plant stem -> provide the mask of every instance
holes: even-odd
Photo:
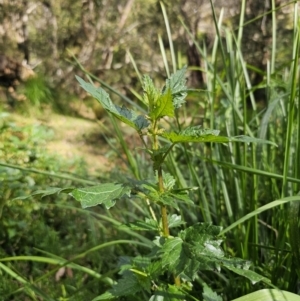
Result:
[[[161,205],[161,216],[162,220],[163,236],[167,238],[168,236],[169,238],[169,230],[167,212],[167,208],[165,205]],[[162,192],[164,191],[163,180],[162,169],[163,168],[159,167],[158,172],[158,177],[159,191]],[[181,284],[181,282],[179,276],[176,277],[174,274],[174,282],[176,286],[180,286]]]
[[[168,238],[170,234],[169,229],[168,221],[167,208],[166,206],[162,204],[161,207],[161,211],[162,231],[162,235],[166,238]],[[163,182],[163,174],[161,165],[160,165],[157,170],[158,178],[158,185],[159,193],[163,193],[165,190]],[[158,129],[156,121],[155,121],[153,125],[153,134],[154,132],[153,139],[153,149],[157,150],[159,147],[157,136],[156,134]],[[181,281],[179,276],[174,276],[174,285],[180,287],[181,285]],[[175,144],[172,144],[167,153],[172,149]],[[164,160],[165,158],[167,154],[165,154]]]
[[[174,282],[175,286],[180,287],[181,285],[181,281],[179,276],[175,277],[177,276],[174,276]]]
[[[163,235],[164,237],[168,237],[169,235],[168,219],[167,214],[167,208],[165,205],[161,205],[161,217],[162,221]],[[164,192],[163,180],[162,169],[160,166],[158,169],[158,179],[159,191],[160,193]]]
[[[165,205],[162,205],[161,207],[162,223],[163,231],[163,235],[164,237],[168,237],[169,235],[168,221],[167,214],[167,209]]]
[[[161,205],[161,210],[162,230],[162,234],[164,237],[168,237],[169,235],[168,219],[167,214],[167,208],[165,205]],[[157,136],[158,128],[157,120],[156,119],[153,123],[152,130],[153,136],[153,148],[154,150],[158,150],[159,149],[159,145]],[[157,171],[158,175],[158,187],[159,193],[163,193],[165,189],[164,190],[163,179],[162,168],[163,167],[159,166]]]

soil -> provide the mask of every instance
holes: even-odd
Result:
[[[96,119],[87,119],[67,116],[54,113],[49,111],[50,112],[39,113],[34,117],[27,117],[13,113],[11,116],[15,123],[22,126],[33,124],[43,125],[50,129],[53,134],[50,139],[47,139],[46,150],[51,154],[60,156],[66,159],[83,159],[86,163],[88,170],[90,174],[97,174],[100,172],[108,172],[111,168],[110,149],[103,135],[104,133],[103,127],[101,127],[101,121],[97,121]]]
[[[71,117],[60,115],[53,115],[51,119],[46,123],[54,132],[54,138],[47,145],[47,149],[50,153],[59,154],[66,159],[70,159],[75,157],[79,158],[83,158],[87,165],[89,172],[93,173],[101,171],[108,171],[111,164],[107,156],[109,149],[107,144],[103,136],[101,136],[101,129],[96,121],[87,120],[80,118]]]

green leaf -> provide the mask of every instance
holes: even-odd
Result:
[[[162,132],[161,136],[169,140],[173,143],[177,143],[196,142],[229,142],[229,141],[228,137],[219,137],[219,130],[202,129],[198,126],[193,126],[195,127],[189,127],[179,132],[178,133],[173,131],[169,132]]]
[[[149,112],[149,115],[152,120],[156,120],[165,116],[174,117],[174,110],[173,99],[172,94],[170,89],[167,89],[164,94],[160,95],[153,107],[152,111]]]
[[[212,291],[212,289],[205,283],[203,283],[203,295],[202,293],[203,299],[205,301],[222,301],[222,297],[217,294],[216,292]]]
[[[163,137],[174,143],[200,142],[206,142],[223,143],[234,142],[253,143],[270,144],[276,146],[276,144],[270,141],[265,140],[246,136],[237,136],[233,137],[219,136],[219,130],[207,129],[201,129],[200,126],[196,126],[190,127],[179,132],[164,132],[160,134]]]
[[[98,102],[102,105],[104,109],[112,114],[117,118],[128,125],[135,129],[139,132],[144,128],[148,127],[149,123],[147,119],[143,115],[138,115],[133,111],[128,109],[124,106],[120,107],[112,103],[112,102],[107,92],[100,87],[98,88],[91,84],[86,82],[82,79],[76,75],[76,78],[79,82],[83,89],[84,89],[94,97],[98,100]]]
[[[151,282],[149,278],[147,277],[140,276],[137,274],[128,271],[127,273],[124,273],[123,278],[120,279],[117,284],[113,286],[112,290],[110,290],[113,295],[118,296],[134,295],[136,293],[143,290],[147,290],[150,291],[151,287]]]
[[[132,261],[132,267],[139,269],[144,271],[146,267],[147,268],[150,265],[151,261],[151,259],[147,257],[143,256],[138,256],[134,257],[131,261]]]
[[[175,185],[176,181],[175,179],[171,174],[163,172],[163,182],[164,188],[166,191],[170,191]]]
[[[99,295],[101,296],[98,296],[91,301],[109,300],[113,300],[117,298],[118,297],[114,296],[111,292],[104,292],[106,293]]]
[[[270,284],[271,283],[270,279],[267,278],[262,276],[251,270],[244,269],[232,266],[232,264],[229,264],[227,263],[223,265],[228,269],[239,275],[243,276],[247,278],[251,281],[252,284],[254,284],[261,281],[265,283]]]
[[[166,192],[159,194],[158,202],[165,205],[176,209],[179,210],[178,204],[175,200],[171,193],[167,192]]]
[[[148,106],[150,113],[153,109],[155,104],[156,104],[157,100],[161,94],[155,87],[151,78],[147,75],[144,75],[142,81],[142,87],[144,92],[143,99],[144,104]]]
[[[162,266],[160,259],[159,261],[153,262],[148,265],[147,270],[148,274],[152,276],[151,277],[152,279],[156,279],[164,273],[164,269],[163,271]]]
[[[154,187],[150,184],[148,184],[144,183],[146,184],[141,184],[140,187],[143,188],[143,192],[150,200],[154,202],[158,202],[160,199],[160,194],[157,189],[157,187]]]
[[[181,216],[179,215],[173,214],[170,216],[168,216],[169,228],[172,228],[180,226],[185,224],[185,222],[181,220]]]
[[[94,299],[94,301],[99,300],[108,300],[113,299],[117,297],[124,296],[133,295],[143,289],[138,280],[136,276],[132,272],[128,272],[124,274],[126,274],[126,278],[122,278],[107,292]]]
[[[118,114],[111,112],[114,116],[128,125],[132,127],[138,131],[140,131],[145,128],[148,127],[149,123],[148,120],[146,120],[144,116],[140,115],[135,115],[137,114],[133,111],[128,109],[124,106],[120,107],[116,105],[114,105],[116,110],[118,113]]]
[[[186,295],[177,287],[173,285],[168,285],[168,287],[163,289],[159,288],[155,291],[154,296],[153,294],[149,300],[150,301],[171,301],[186,300]]]
[[[185,101],[187,94],[186,89],[187,91],[185,75],[186,71],[186,66],[181,69],[177,71],[173,74],[166,81],[165,87],[163,88],[163,92],[169,90],[171,91],[172,95],[174,108],[178,108],[182,106],[182,105]]]
[[[157,292],[154,296],[153,294],[149,300],[150,301],[165,301],[164,296],[158,293]]]
[[[238,298],[231,301],[282,301],[300,301],[300,296],[286,291],[274,289],[264,289],[257,291]]]
[[[204,129],[200,126],[190,126],[180,131],[180,134],[183,135],[188,136],[199,137],[207,135],[211,135],[218,136],[220,132],[219,130],[209,129]]]
[[[91,187],[83,188],[79,188],[74,190],[69,194],[73,197],[78,201],[81,202],[81,206],[84,208],[95,206],[99,204],[104,204],[107,209],[111,208],[115,204],[116,200],[120,198],[125,195],[130,196],[130,188],[121,184],[111,183],[103,184]]]
[[[101,300],[112,299],[117,297],[133,295],[139,292],[144,290],[150,292],[151,288],[151,281],[149,277],[144,272],[138,273],[140,271],[132,269],[137,272],[133,272],[130,270],[124,270],[122,274],[122,278],[115,284],[112,287],[109,291],[101,295],[93,300]],[[135,260],[142,261],[142,265],[146,263],[147,265],[150,259],[139,257]]]
[[[194,204],[193,200],[191,200],[187,193],[187,191],[179,191],[175,193],[172,191],[168,194],[175,199],[179,200],[185,203],[186,204],[190,205],[194,205]]]
[[[203,244],[211,239],[216,240],[219,246],[222,241],[222,240],[216,238],[222,229],[222,227],[216,226],[209,223],[196,223],[195,225],[188,228],[180,233],[180,237],[184,240],[188,241],[192,241],[196,240],[198,244],[199,243],[203,243]]]
[[[171,271],[177,272],[176,276],[182,271],[178,271],[178,264],[179,266],[181,261],[186,260],[182,255],[185,255],[182,249],[183,240],[179,237],[174,237],[166,240],[161,250],[162,256],[162,266],[164,269],[168,269]]]
[[[200,223],[179,232],[179,237],[169,237],[163,244],[157,254],[161,256],[162,268],[165,270],[175,274],[175,276],[182,274],[190,279],[194,279],[199,270],[216,270],[220,271],[221,267],[225,267],[242,275],[248,278],[252,281],[267,281],[266,278],[253,274],[252,271],[247,271],[249,267],[249,262],[238,258],[226,258],[221,247],[222,240],[216,238],[219,234],[222,228],[206,223]]]
[[[33,196],[41,195],[41,198],[43,198],[43,197],[55,194],[65,193],[69,193],[69,192],[73,191],[74,188],[63,188],[49,187],[51,188],[40,190],[38,190],[34,192],[30,195],[24,196],[20,196],[13,199],[14,200],[23,200]]]

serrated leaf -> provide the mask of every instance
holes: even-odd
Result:
[[[181,216],[180,215],[172,214],[172,215],[168,217],[169,227],[170,228],[172,228],[180,226],[185,224],[186,223],[181,220]]]
[[[207,241],[214,240],[220,245],[222,241],[223,240],[217,239],[217,237],[222,229],[222,227],[213,225],[209,223],[197,223],[183,231],[181,231],[179,236],[185,241],[189,242],[190,241],[194,241],[198,243],[203,244]]]
[[[201,126],[196,126],[192,127],[189,127],[179,132],[173,132],[175,131],[167,132],[162,132],[161,136],[169,140],[173,143],[186,142],[227,142],[229,141],[227,137],[219,137],[219,131],[217,130],[203,129],[199,127]]]
[[[243,270],[249,270],[250,266],[251,266],[251,262],[246,260],[241,259],[236,257],[224,257],[222,260],[221,264],[226,267],[228,266]]]
[[[190,126],[180,131],[179,133],[182,135],[197,137],[199,137],[207,135],[211,135],[218,136],[220,132],[219,130],[211,129],[205,129],[200,126]]]
[[[104,292],[106,293],[99,295],[101,296],[98,296],[91,301],[98,301],[113,300],[117,298],[118,297],[114,296],[111,292]]]
[[[185,75],[186,71],[186,66],[181,69],[177,71],[173,74],[166,81],[165,87],[163,88],[163,92],[169,89],[170,89],[171,93],[172,93],[173,101],[174,108],[178,108],[182,106],[182,105],[185,101],[187,94],[186,89],[187,91]]]
[[[126,296],[133,295],[139,292],[144,290],[148,292],[150,292],[151,288],[151,282],[150,278],[143,273],[139,274],[140,273],[135,273],[131,271],[124,271],[123,276],[109,291],[112,295],[117,296]],[[143,274],[145,275],[140,275]]]
[[[150,123],[149,122],[143,115],[139,115],[134,119],[134,123],[136,127],[138,130],[139,131],[148,127]]]
[[[156,89],[151,78],[147,75],[144,75],[142,81],[142,87],[144,92],[143,99],[144,104],[145,104],[148,106],[150,113],[153,109],[155,104],[161,93]]]
[[[186,300],[186,296],[180,289],[173,285],[168,285],[168,287],[162,289],[160,288],[155,291],[154,296],[153,294],[149,300],[150,301],[171,301]]]
[[[144,116],[140,115],[138,115],[133,111],[129,109],[124,106],[120,107],[116,105],[114,105],[115,109],[114,111],[110,111],[114,116],[128,125],[134,128],[138,131],[140,131],[145,128],[149,125],[149,122],[146,120]]]
[[[233,137],[219,136],[219,130],[204,129],[200,129],[197,125],[196,127],[191,127],[179,132],[164,132],[159,135],[167,139],[173,143],[177,143],[200,142],[204,142],[225,143],[232,142],[255,143],[270,144],[276,146],[276,144],[270,141],[265,140],[246,136],[237,136]]]
[[[130,196],[130,187],[121,184],[111,183],[103,184],[91,187],[83,188],[79,188],[74,190],[69,194],[73,197],[78,201],[81,202],[81,206],[84,208],[95,206],[99,204],[104,204],[107,209],[111,208],[115,204],[116,200],[120,198],[125,195]]]
[[[182,273],[191,279],[194,279],[198,270],[220,270],[221,266],[249,279],[253,284],[259,281],[267,283],[271,282],[268,279],[258,274],[253,271],[249,270],[250,262],[245,260],[237,258],[231,258],[225,257],[224,253],[220,246],[222,241],[216,237],[221,232],[221,227],[214,226],[207,223],[199,223],[179,233],[179,237],[173,238],[168,238],[161,248],[163,268],[173,272],[176,276]]]
[[[158,188],[154,187],[150,184],[147,184],[145,183],[140,185],[140,188],[143,188],[143,191],[146,196],[152,201],[154,202],[158,202],[160,198],[160,194],[157,189]]]
[[[161,250],[162,256],[162,267],[170,269],[172,271],[176,270],[176,268],[180,261],[182,257],[182,248],[183,240],[179,237],[173,237],[175,238],[171,238],[167,239],[163,246]]]
[[[216,292],[212,291],[212,289],[205,283],[203,283],[203,295],[202,293],[203,299],[205,301],[221,301],[223,300],[221,296],[219,296]]]
[[[171,193],[167,192],[166,192],[159,194],[159,199],[156,201],[158,202],[165,205],[176,209],[179,210],[178,204],[177,203],[174,199]]]
[[[147,266],[147,271],[149,275],[151,275],[152,280],[153,279],[156,279],[165,272],[163,271],[161,261],[158,261],[150,263],[148,267]]]
[[[174,198],[183,202],[186,204],[190,205],[194,205],[194,202],[191,200],[186,191],[180,191],[175,193],[172,191],[168,194]]]
[[[163,204],[174,208],[179,209],[176,200],[185,202],[187,204],[193,205],[194,203],[188,196],[186,192],[187,191],[179,191],[174,193],[172,189],[174,186],[176,181],[173,177],[173,176],[168,173],[163,173],[163,178],[165,191],[161,193],[158,190],[157,184],[153,185],[150,183],[145,182],[140,184],[138,187],[143,188],[143,192],[151,201]],[[156,176],[156,181],[158,181],[157,177],[157,173]]]
[[[221,228],[205,223],[199,223],[180,232],[178,237],[173,238],[171,237],[167,239],[159,251],[161,257],[163,269],[170,271],[176,275],[183,274],[190,279],[194,279],[199,270],[219,270],[224,258],[224,253],[220,246],[222,241],[216,238]]]
[[[133,267],[140,269],[144,269],[143,270],[149,266],[151,262],[151,259],[147,257],[143,256],[137,256],[132,259],[132,263]]]
[[[176,209],[179,210],[178,204],[175,200],[183,201],[188,204],[194,204],[187,196],[185,192],[173,193],[170,191],[165,190],[163,193],[159,192],[158,189],[157,185],[152,185],[149,183],[144,183],[140,185],[140,188],[143,188],[143,192],[151,201],[166,205]],[[174,184],[174,180],[172,176],[167,174],[163,174],[166,175],[164,184],[167,188],[171,188]],[[185,193],[185,197],[183,196]]]
[[[260,275],[253,271],[252,270],[244,269],[232,266],[232,265],[227,263],[223,265],[228,269],[239,275],[243,276],[247,278],[254,284],[261,281],[265,283],[270,284],[271,283],[270,279],[267,278],[261,275]]]
[[[111,290],[108,291],[114,296],[122,296],[133,295],[138,292],[142,290],[143,288],[140,284],[136,275],[131,272],[124,273],[124,277],[119,280],[117,284],[113,286]]]
[[[152,120],[156,120],[165,116],[174,117],[174,110],[173,99],[172,94],[170,89],[167,89],[163,94],[159,96],[155,103],[154,103],[152,111],[149,112],[149,115]]]
[[[176,181],[175,179],[171,174],[163,172],[163,182],[164,188],[166,191],[170,191],[175,185]]]
[[[117,118],[128,125],[135,129],[139,132],[143,129],[147,127],[149,124],[148,120],[142,115],[138,115],[133,111],[128,109],[124,106],[120,107],[114,104],[111,100],[108,93],[100,87],[98,88],[91,84],[86,82],[82,79],[76,75],[76,78],[79,82],[83,89],[84,89],[89,93],[102,105],[104,109],[112,114]]]
[[[159,236],[156,236],[154,240],[153,241],[154,244],[160,248],[162,248],[162,247],[165,243],[167,239],[167,238]]]
[[[119,274],[125,273],[123,272],[129,270],[132,268],[132,263],[131,265],[132,259],[132,258],[128,256],[120,256],[118,262],[117,267],[120,269]]]

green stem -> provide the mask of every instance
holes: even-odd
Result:
[[[139,136],[142,141],[143,144],[146,149],[147,149],[147,144],[143,137],[143,133],[141,132],[139,132]]]
[[[169,229],[168,221],[167,208],[165,205],[161,205],[161,211],[162,231],[162,235],[166,238],[168,238],[170,234]],[[162,168],[160,164],[157,171],[158,173],[158,185],[159,193],[163,193],[165,190],[163,183],[163,177]],[[153,149],[157,150],[159,147],[158,141],[156,133],[157,133],[157,124],[155,120],[153,127]],[[174,285],[180,287],[181,285],[181,281],[179,276],[174,276]],[[174,144],[169,148],[168,152],[170,151],[175,144]]]
[[[165,205],[161,205],[161,217],[162,221],[163,235],[164,237],[168,237],[169,235],[168,219],[167,214],[167,208]],[[164,192],[163,180],[162,169],[163,168],[159,167],[158,172],[158,180],[159,192],[162,193]]]
[[[161,208],[162,221],[163,231],[163,235],[164,237],[168,237],[169,235],[168,221],[167,214],[167,209],[165,205],[162,205]]]
[[[164,237],[168,237],[169,235],[168,219],[167,214],[167,208],[165,205],[161,205],[161,211],[162,229],[162,233]],[[156,119],[153,123],[152,134],[153,132],[153,148],[154,150],[158,150],[159,146],[157,134],[158,128],[157,120]],[[158,187],[159,193],[164,193],[163,177],[161,164],[158,168]]]

